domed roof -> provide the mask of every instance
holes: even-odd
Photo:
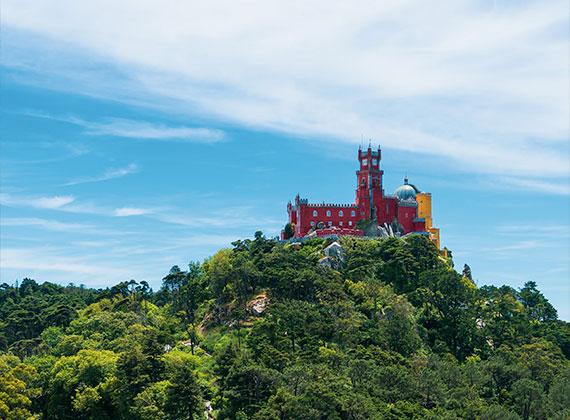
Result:
[[[408,183],[408,179],[406,176],[404,180],[404,185],[403,185],[399,187],[394,191],[394,195],[398,196],[399,198],[403,200],[414,199],[416,198],[416,193],[419,192],[416,187]]]

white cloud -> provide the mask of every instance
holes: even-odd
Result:
[[[65,196],[42,197],[36,198],[24,198],[2,193],[0,196],[0,202],[2,205],[15,206],[26,206],[44,209],[53,209],[55,210],[63,208],[67,205],[75,201],[74,197],[69,195]]]
[[[151,139],[158,140],[179,141],[202,142],[209,143],[223,140],[224,134],[223,130],[198,127],[186,127],[182,126],[174,127],[166,125],[162,123],[154,123],[147,121],[143,121],[120,118],[107,118],[101,122],[89,121],[73,116],[52,115],[41,111],[33,110],[29,110],[23,113],[29,116],[65,122],[83,127],[86,135],[101,136],[111,136],[147,140]]]
[[[143,215],[146,214],[151,213],[151,211],[147,209],[135,208],[128,207],[124,207],[122,208],[118,208],[114,210],[113,214],[120,217],[129,216]]]
[[[31,273],[39,272],[65,272],[80,275],[77,279],[85,280],[85,278],[95,277],[128,278],[132,271],[128,268],[109,265],[102,265],[84,261],[84,259],[79,257],[65,256],[59,255],[56,249],[42,248],[25,249],[15,248],[8,248],[2,250],[0,261],[0,268],[4,271],[11,269],[26,270]]]
[[[12,53],[8,43],[8,65],[37,70],[58,87],[148,106],[165,107],[179,115],[204,116],[251,127],[286,132],[312,138],[359,142],[361,132],[388,147],[440,156],[466,171],[508,175],[523,180],[532,166],[534,177],[560,178],[542,190],[556,195],[562,191],[555,183],[568,177],[568,147],[569,111],[568,2],[560,0],[499,3],[463,0],[426,2],[415,0],[359,3],[359,8],[335,1],[272,3],[219,1],[217,7],[199,3],[171,2],[168,7],[155,7],[153,2],[104,1],[93,3],[66,1],[6,0],[3,5],[4,32],[16,29],[21,39],[14,40],[22,53]],[[216,141],[221,134],[200,128],[162,126],[145,122],[116,119],[97,123],[78,121],[90,134],[161,139],[181,137],[195,141]],[[27,58],[24,52],[31,48],[24,38],[32,32],[41,50]],[[118,71],[101,73],[89,65],[94,62]]]
[[[91,225],[76,223],[70,223],[53,220],[38,218],[1,218],[1,226],[31,226],[40,227],[48,230],[68,232],[72,232],[76,231],[83,232],[87,230],[94,231],[93,226]]]
[[[66,183],[64,186],[68,186],[86,183],[97,182],[118,178],[137,172],[138,169],[136,164],[129,164],[127,168],[113,169],[109,169],[105,171],[102,175],[94,177],[83,178]]]
[[[520,178],[506,177],[501,180],[508,184],[518,187],[524,187],[534,191],[538,191],[549,194],[564,195],[570,195],[570,183],[568,179],[560,182],[550,182],[538,180]]]
[[[128,207],[114,208],[90,202],[75,203],[68,205],[76,200],[71,196],[42,197],[38,198],[22,196],[18,196],[10,194],[0,194],[0,204],[8,206],[19,207],[30,207],[34,208],[56,210],[71,213],[92,215],[101,216],[127,216],[147,214],[152,213],[154,210]],[[39,219],[27,219],[28,222],[34,221],[39,225]],[[25,219],[18,219],[21,224]],[[48,224],[42,222],[45,228]]]
[[[203,142],[214,142],[223,139],[223,133],[221,130],[202,128],[178,127],[172,127],[161,124],[115,118],[113,118],[104,123],[80,122],[86,129],[86,134],[93,135],[109,135],[119,137],[142,139],[171,140],[177,140]]]
[[[555,247],[556,245],[549,241],[527,240],[522,241],[494,248],[488,249],[488,251],[498,252],[513,251],[526,250]]]
[[[568,235],[570,232],[570,225],[547,225],[541,224],[539,225],[507,225],[497,226],[496,229],[499,232],[510,234],[521,234],[525,235],[532,234],[544,234],[552,237],[555,234],[564,234]]]

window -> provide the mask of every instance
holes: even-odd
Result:
[[[353,216],[355,216],[355,211],[351,211],[351,216],[355,217]]]
[[[352,226],[352,221],[349,221],[349,226]]]
[[[313,212],[313,216],[317,216],[317,212],[315,209]]]
[[[328,224],[328,226],[332,226],[332,221],[329,221]]]
[[[327,209],[326,216],[331,216],[331,212],[328,210]]]
[[[311,226],[314,226],[315,224],[315,222],[313,221],[311,221]]]
[[[424,212],[420,212],[420,215],[424,214],[422,213]]]
[[[339,216],[343,216],[343,212],[341,209],[339,212]]]
[[[389,204],[387,204],[386,207],[386,212],[389,213]]]
[[[343,222],[341,220],[339,223],[339,226],[343,226]]]

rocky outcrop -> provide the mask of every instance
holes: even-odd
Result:
[[[227,325],[232,326],[232,320],[235,321],[233,312],[235,309],[236,302],[222,304],[216,303],[214,308],[205,315],[200,326],[200,333],[202,333],[209,328],[221,325]],[[258,317],[265,311],[269,302],[269,298],[265,292],[263,292],[246,303],[247,316]]]
[[[403,236],[405,232],[403,227],[396,218],[393,218],[392,222],[385,222],[378,226],[378,221],[374,219],[359,228],[364,231],[364,235],[368,237],[378,237],[382,238],[397,237]]]
[[[360,229],[364,231],[364,236],[369,237],[384,237],[376,219],[374,219],[360,227]]]
[[[269,299],[265,292],[256,296],[252,300],[247,303],[247,308],[249,313],[254,316],[261,316],[267,307]]]
[[[324,257],[319,261],[319,265],[322,267],[330,268],[335,270],[339,270],[343,265],[345,261],[344,249],[337,240],[328,246],[323,250]]]

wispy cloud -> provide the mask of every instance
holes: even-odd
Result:
[[[128,207],[124,207],[122,208],[118,208],[114,210],[113,214],[120,217],[131,216],[143,215],[151,213],[152,211],[148,209],[136,208]]]
[[[75,198],[72,196],[54,196],[52,197],[43,197],[36,199],[30,201],[30,204],[34,207],[42,208],[47,209],[57,209],[62,207],[75,201]]]
[[[116,118],[111,118],[107,122],[97,123],[82,121],[78,123],[86,128],[85,134],[101,136],[106,135],[129,138],[144,139],[167,140],[196,141],[197,142],[215,142],[223,139],[223,134],[222,130],[203,128],[179,127],[173,127],[162,124]]]
[[[543,248],[548,247],[552,247],[557,246],[551,242],[547,241],[529,240],[522,241],[498,247],[488,249],[488,251],[498,252],[513,251],[526,250]]]
[[[517,187],[524,187],[534,191],[548,194],[565,195],[570,195],[570,180],[566,179],[552,182],[525,178],[503,177],[502,181],[507,184]]]
[[[10,194],[2,193],[0,196],[0,204],[10,206],[25,206],[44,209],[51,209],[55,210],[64,208],[67,205],[75,201],[75,197],[70,195],[62,196],[40,197],[36,198],[18,197]]]
[[[27,226],[40,227],[49,230],[67,232],[84,232],[88,229],[91,233],[94,230],[92,225],[77,223],[70,223],[40,218],[1,218],[1,226]]]
[[[1,227],[28,227],[32,228],[37,232],[41,229],[51,231],[73,233],[83,235],[109,236],[114,237],[133,236],[139,233],[135,231],[126,231],[115,227],[98,224],[88,223],[78,223],[64,222],[57,220],[35,217],[17,218],[19,217],[1,217],[0,224]],[[37,237],[41,237],[39,234]]]
[[[29,116],[60,121],[76,125],[83,128],[85,134],[95,136],[108,136],[147,140],[179,141],[198,142],[210,143],[219,141],[224,138],[224,131],[217,129],[198,127],[172,126],[161,123],[120,118],[107,118],[102,121],[90,121],[74,116],[54,115],[35,110],[29,110],[24,113]]]
[[[51,84],[59,73],[58,88],[149,106],[166,107],[180,115],[198,115],[251,127],[297,134],[306,138],[356,142],[364,132],[387,147],[438,156],[467,172],[508,175],[523,180],[531,166],[536,177],[557,178],[546,185],[529,186],[551,194],[567,194],[556,182],[568,177],[568,146],[569,108],[568,5],[566,0],[517,2],[476,2],[467,0],[428,3],[417,0],[394,2],[364,2],[358,9],[335,1],[298,2],[299,8],[254,1],[245,6],[228,0],[215,14],[211,8],[188,2],[174,2],[169,8],[135,7],[129,2],[113,1],[113,8],[87,4],[80,7],[27,0],[5,0],[3,10],[5,26],[39,34],[39,44],[55,41],[57,55],[45,47],[28,57],[42,56],[42,66],[49,66]],[[96,123],[76,121],[92,134],[140,138],[216,141],[221,134],[198,128],[162,126],[145,122],[115,119]],[[102,77],[81,59],[86,56],[119,70]],[[34,62],[21,54],[10,64],[34,70]],[[169,31],[147,31],[158,23],[167,22]]]
[[[548,225],[540,224],[538,225],[505,225],[497,226],[496,229],[498,232],[510,234],[520,234],[524,235],[535,234],[543,234],[551,236],[558,234],[563,234],[568,235],[570,232],[570,225]]]
[[[102,175],[93,177],[82,178],[63,184],[63,186],[68,186],[86,183],[99,182],[122,177],[131,174],[135,173],[139,170],[136,164],[131,164],[124,168],[114,169],[109,169],[105,171]]]
[[[56,250],[48,248],[22,249],[18,248],[3,249],[0,262],[0,266],[1,270],[12,269],[26,270],[29,272],[35,272],[39,270],[47,272],[62,272],[73,273],[79,275],[93,277],[100,277],[109,276],[113,278],[121,278],[126,279],[132,274],[132,270],[128,268],[109,265],[102,265],[91,262],[85,261],[84,258],[58,255]]]
[[[39,197],[40,198],[8,194],[0,194],[0,204],[13,207],[26,207],[55,210],[71,213],[101,216],[120,217],[150,214],[154,213],[157,209],[128,207],[112,207],[108,205],[103,205],[91,202],[76,202],[75,198],[71,196]],[[24,219],[19,219],[23,224]],[[39,219],[36,220],[39,225]],[[31,221],[35,219],[27,219]]]

